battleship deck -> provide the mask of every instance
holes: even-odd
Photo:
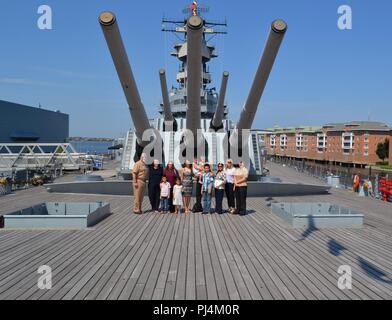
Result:
[[[295,198],[251,198],[248,203],[249,215],[243,217],[228,215],[163,215],[148,213],[140,216],[131,214],[132,197],[58,194],[47,193],[44,188],[36,188],[0,198],[0,215],[42,202],[55,201],[89,202],[106,200],[111,203],[112,215],[92,229],[84,231],[30,231],[0,230],[0,299],[392,299],[392,205],[371,199],[361,198],[343,190],[332,190],[330,195]],[[270,206],[273,201],[333,202],[361,211],[365,214],[364,227],[360,229],[293,229],[271,213]],[[38,271],[40,265],[49,265],[53,271],[53,288],[46,291],[37,288]],[[338,267],[346,264],[352,268],[353,290],[339,290],[338,285]],[[290,181],[315,182],[312,178],[302,176],[290,169],[271,164],[272,173],[280,173]],[[146,197],[143,205],[147,209],[148,202]]]

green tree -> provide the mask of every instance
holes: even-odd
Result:
[[[387,139],[383,142],[385,143],[379,143],[377,146],[377,148],[376,153],[379,158],[383,161],[387,158],[389,157],[389,140]]]

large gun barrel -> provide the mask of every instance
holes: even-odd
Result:
[[[229,72],[225,71],[222,77],[222,81],[220,89],[219,97],[216,110],[213,119],[211,123],[211,128],[215,130],[219,130],[223,127],[222,123],[224,115],[224,105],[225,99],[228,80],[229,74]]]
[[[204,20],[198,16],[191,16],[187,22],[187,85],[187,104],[188,106],[186,116],[186,123],[187,129],[193,133],[195,139],[197,139],[197,130],[200,129],[201,121],[201,96],[200,94],[202,78],[202,47]]]
[[[169,123],[173,124],[174,122],[174,118],[171,111],[169,97],[168,93],[166,77],[165,70],[161,69],[159,72],[161,88],[163,101],[163,107],[164,119],[165,123]]]
[[[139,93],[127,55],[124,46],[115,15],[110,12],[102,12],[99,17],[99,21],[113,60],[116,70],[129,106],[129,110],[134,124],[137,141],[140,146],[145,146],[148,142],[143,142],[142,138],[143,134],[146,130],[151,128],[146,112],[140,97]]]
[[[272,24],[270,33],[266,44],[249,94],[240,116],[240,119],[237,125],[237,129],[251,129],[259,103],[271,71],[279,49],[287,29],[287,25],[285,21],[281,20],[275,20]]]

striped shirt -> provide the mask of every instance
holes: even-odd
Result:
[[[202,178],[202,192],[210,192],[212,191],[212,187],[214,179],[211,172],[206,172],[208,173],[203,173]]]

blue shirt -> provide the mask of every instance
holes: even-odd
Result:
[[[209,173],[203,173],[202,178],[202,192],[211,192],[212,190],[212,186],[214,179],[211,172],[207,172]]]

